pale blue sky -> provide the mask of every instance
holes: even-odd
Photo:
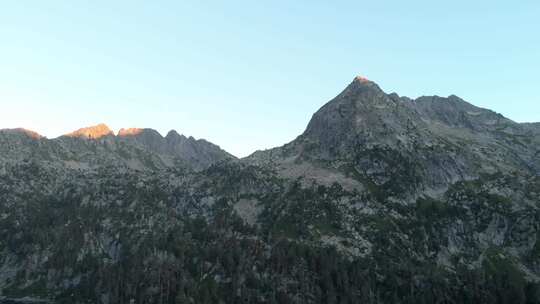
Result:
[[[476,105],[489,108],[517,121],[540,121],[540,99],[538,92],[540,79],[540,1],[262,1],[3,1],[0,5],[0,128],[27,127],[51,138],[83,126],[104,122],[116,130],[122,127],[152,127],[164,134],[170,129],[199,138],[206,138],[239,157],[257,150],[280,145],[293,139],[303,131],[313,112],[341,91],[356,75],[361,74],[377,82],[384,90],[412,97],[436,94],[442,96],[455,94]]]

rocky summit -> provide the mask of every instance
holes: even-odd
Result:
[[[171,131],[164,137],[152,129],[122,129],[116,136],[105,124],[83,129],[51,140],[24,129],[0,130],[0,301],[67,303],[473,303],[540,303],[540,127],[538,123],[519,124],[493,111],[477,107],[457,97],[425,96],[413,99],[386,92],[367,78],[356,77],[342,92],[315,113],[304,132],[288,144],[238,159],[213,144]]]

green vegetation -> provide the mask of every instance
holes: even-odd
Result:
[[[484,250],[472,240],[472,234],[482,234],[494,219],[502,219],[514,230],[499,228],[511,242],[520,242],[512,233],[518,233],[520,221],[534,221],[539,217],[536,209],[514,210],[511,199],[488,191],[486,185],[504,178],[500,176],[455,185],[445,196],[436,199],[425,196],[406,204],[385,197],[382,202],[365,193],[349,192],[337,184],[326,186],[282,179],[263,169],[232,163],[212,167],[202,174],[171,170],[164,174],[152,172],[135,174],[113,168],[103,168],[92,173],[68,172],[63,175],[38,163],[28,163],[9,167],[0,185],[0,250],[20,266],[15,277],[5,284],[1,293],[11,297],[31,296],[54,299],[56,303],[97,303],[106,299],[111,303],[334,303],[540,303],[540,285],[527,279],[520,267],[524,261],[508,254],[504,247]],[[261,208],[256,225],[248,225],[234,209],[239,199],[254,199]],[[450,254],[446,265],[437,261],[451,242],[457,244],[459,252]],[[540,259],[537,245],[529,253],[527,262],[533,265]],[[323,237],[339,237],[337,244],[321,242]],[[347,249],[363,249],[354,254]]]

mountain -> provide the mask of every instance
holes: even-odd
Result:
[[[209,167],[212,164],[224,160],[236,158],[221,149],[217,146],[205,140],[201,139],[197,140],[192,137],[186,137],[177,133],[176,131],[172,130],[163,138],[157,131],[150,129],[123,129],[119,131],[118,137],[121,142],[139,146],[148,151],[158,154],[169,164],[173,164],[176,158],[199,170]]]
[[[97,124],[99,125],[88,127],[82,128],[75,131],[66,135],[66,136],[71,137],[83,138],[92,139],[98,139],[107,136],[114,136],[114,134],[112,130],[110,130],[108,126],[104,124]]]
[[[540,133],[540,123],[526,123],[522,125],[533,133],[537,134]]]
[[[206,141],[187,138],[172,131],[164,137],[152,129],[123,129],[115,136],[104,126],[87,128],[50,140],[25,130],[0,130],[0,297],[49,301],[57,303],[506,303],[540,303],[540,135],[537,124],[518,124],[490,110],[479,108],[455,96],[409,98],[383,92],[377,84],[359,76],[337,96],[316,112],[302,135],[282,147],[258,152],[239,160]]]
[[[445,98],[436,96],[424,96],[414,100],[383,92],[378,85],[362,77],[357,77],[345,90],[314,114],[304,133],[287,145],[275,149],[257,152],[249,158],[259,163],[283,164],[289,172],[291,166],[305,167],[305,163],[317,164],[317,170],[323,170],[323,178],[333,171],[336,176],[343,172],[369,180],[389,190],[391,184],[401,184],[405,181],[411,183],[404,188],[398,192],[415,197],[427,193],[434,195],[445,191],[456,181],[474,179],[485,173],[521,171],[533,174],[540,172],[540,160],[538,156],[539,138],[529,127],[514,122],[492,111],[476,107],[455,96]]]
[[[78,169],[90,169],[105,165],[140,170],[158,170],[173,167],[183,167],[187,169],[202,170],[217,162],[236,158],[218,146],[201,139],[197,140],[192,137],[187,138],[173,130],[164,138],[157,131],[150,129],[122,129],[117,136],[104,123],[99,125],[83,128],[54,139],[47,139],[34,132],[21,129],[9,130],[0,130],[0,137],[1,149],[6,160],[29,160],[45,162],[54,166],[62,165]]]

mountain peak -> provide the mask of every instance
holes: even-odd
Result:
[[[354,81],[362,83],[366,83],[371,82],[369,79],[361,75],[356,76],[353,80]]]
[[[141,134],[144,130],[141,128],[121,128],[118,133],[117,136],[121,136],[119,137],[126,136],[133,136]]]
[[[372,92],[382,92],[382,91],[378,85],[374,82],[363,76],[356,76],[352,81],[345,89],[343,92],[347,95],[350,94],[355,94],[363,92],[371,91]]]
[[[83,128],[77,130],[73,132],[66,135],[66,136],[83,138],[96,139],[106,136],[110,135],[114,135],[113,131],[106,125],[102,123],[97,125]]]
[[[38,133],[34,131],[23,128],[16,128],[14,129],[4,129],[0,130],[1,131],[8,133],[17,134],[23,134],[33,139],[40,139],[44,137]]]
[[[182,137],[186,137],[180,134],[175,130],[170,130],[165,137],[167,139],[177,138]]]
[[[156,133],[158,132],[152,129],[140,128],[121,128],[117,134],[117,136],[122,137],[135,136],[140,135],[144,133]]]
[[[359,75],[354,78],[351,84],[365,86],[374,86],[378,87],[378,85],[373,81],[364,76]]]

